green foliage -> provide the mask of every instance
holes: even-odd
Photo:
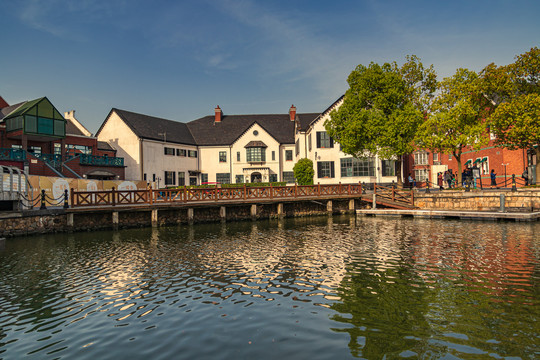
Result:
[[[359,65],[351,73],[348,78],[349,88],[346,93],[343,104],[338,109],[331,112],[331,119],[325,123],[326,130],[341,146],[341,150],[356,157],[362,157],[378,155],[383,158],[401,157],[412,152],[415,148],[413,140],[418,127],[422,122],[433,97],[436,81],[436,76],[432,66],[426,69],[416,56],[409,56],[405,64],[400,68],[394,63],[385,63],[381,65],[372,62],[369,66]],[[398,177],[398,183],[402,184],[401,171],[397,171]]]
[[[313,164],[312,160],[305,158],[298,160],[293,169],[295,178],[299,185],[313,185],[314,171]]]
[[[479,86],[480,82],[478,74],[472,71],[460,68],[452,77],[443,79],[439,86],[439,93],[432,106],[433,112],[419,128],[416,137],[416,143],[421,147],[444,153],[452,153],[458,162],[458,180],[461,184],[461,155],[465,147],[469,146],[476,148],[487,144],[486,125],[482,118],[486,99],[482,94]]]

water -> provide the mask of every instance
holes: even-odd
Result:
[[[540,223],[495,223],[373,218],[355,218],[345,216],[220,224],[40,236],[7,240],[0,254],[0,359],[340,359],[355,358],[378,359],[408,358],[441,359],[531,359],[540,357],[539,289],[540,279]]]

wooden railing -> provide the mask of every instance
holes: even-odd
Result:
[[[375,184],[374,187],[374,194],[376,194],[376,197],[385,199],[395,203],[414,206],[414,190],[397,189],[392,186],[383,186]]]
[[[154,190],[150,188],[146,190],[125,190],[119,191],[114,189],[102,191],[80,191],[71,189],[71,207],[100,206],[109,206],[139,204],[193,203],[228,201],[253,201],[271,199],[283,199],[349,197],[362,197],[362,184],[334,184],[330,185],[286,186],[244,187],[218,188],[192,188],[164,189]]]

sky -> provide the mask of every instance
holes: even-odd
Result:
[[[478,72],[489,63],[504,65],[514,61],[514,57],[540,45],[540,1],[500,0],[437,1],[433,0],[364,0],[348,1],[290,0],[286,1],[222,0],[167,1],[154,0],[0,0],[0,95],[10,104],[46,96],[60,112],[75,110],[75,117],[92,132],[96,132],[112,108],[116,108],[183,122],[214,114],[214,109],[218,104],[225,114],[255,114],[286,113],[293,103],[299,113],[322,112],[347,90],[347,76],[359,64],[392,62],[403,63],[407,55],[417,55],[425,66],[433,64],[439,79],[450,76],[461,66]]]

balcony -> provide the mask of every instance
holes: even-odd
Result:
[[[80,154],[79,157],[81,166],[82,165],[107,166],[118,167],[124,167],[124,158],[117,157],[99,156],[90,155],[84,154]]]
[[[0,148],[0,160],[15,161],[25,161],[26,159],[26,151],[22,149],[10,148]]]

